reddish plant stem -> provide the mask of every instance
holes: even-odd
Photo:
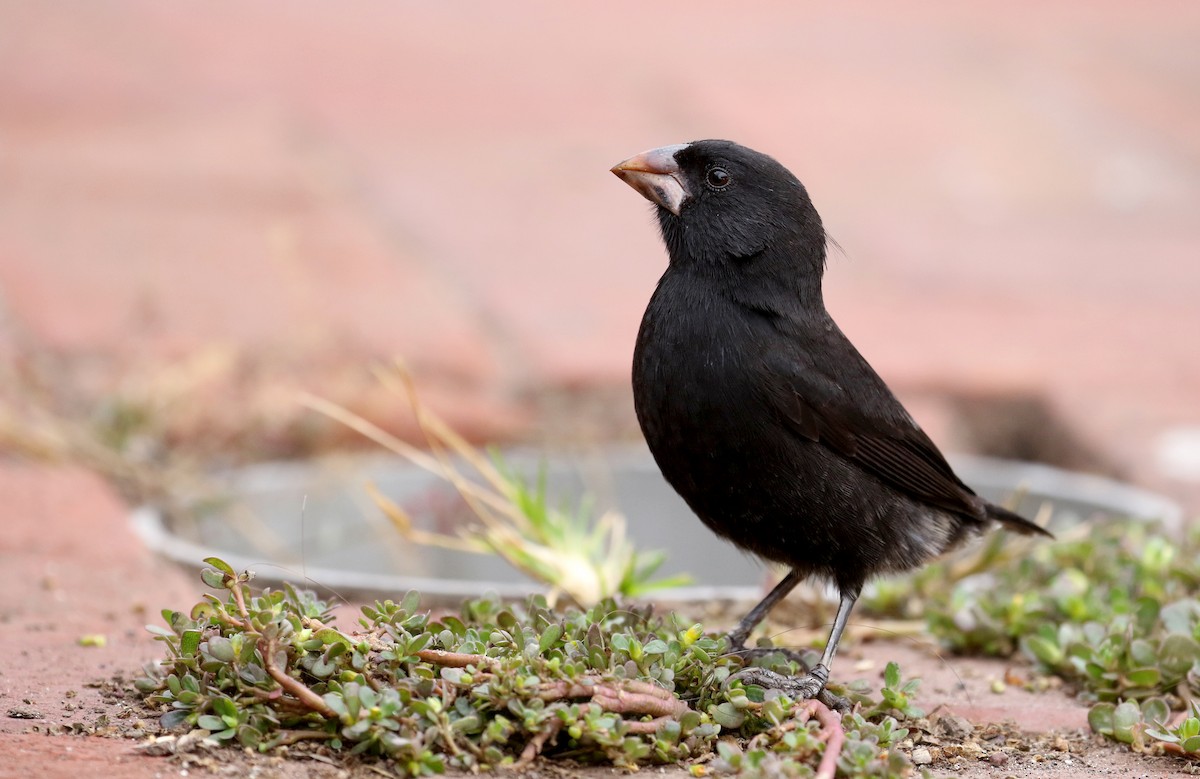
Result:
[[[275,665],[274,658],[276,647],[274,642],[263,639],[259,639],[259,648],[263,655],[263,662],[265,670],[280,686],[285,692],[289,693],[307,707],[331,719],[337,719],[337,713],[325,703],[323,699],[306,686]]]
[[[826,746],[816,773],[814,779],[834,779],[836,771],[837,761],[845,741],[845,733],[841,723],[841,718],[819,700],[809,700],[804,703],[804,708],[807,714],[814,715],[822,726],[819,736]]]
[[[648,721],[642,721],[638,720],[625,722],[629,732],[639,734],[652,734],[657,733],[660,727],[666,723],[675,720],[670,716],[660,716]]]
[[[557,717],[551,717],[546,723],[543,729],[531,739],[522,752],[518,764],[523,765],[532,762],[542,751],[546,743],[560,731],[564,721]]]
[[[543,700],[549,701],[567,698],[589,698],[603,709],[615,713],[648,714],[657,717],[680,716],[690,711],[690,707],[667,690],[646,682],[631,680],[619,684],[609,683],[590,684],[562,681],[543,685],[539,695]]]
[[[494,659],[483,655],[427,649],[418,651],[416,655],[423,661],[446,667],[465,667],[469,665],[492,668],[496,665]]]
[[[280,731],[276,745],[286,745],[295,743],[305,740],[328,740],[329,734],[323,731],[315,730],[288,730],[286,731]]]
[[[240,615],[247,626],[250,625],[250,619],[246,605],[243,590],[243,585],[239,582],[235,582],[231,590]]]

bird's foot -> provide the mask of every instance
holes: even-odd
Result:
[[[817,697],[824,688],[828,677],[828,672],[823,665],[817,665],[807,674],[796,677],[783,675],[767,669],[756,667],[746,668],[732,675],[729,680],[738,680],[746,684],[754,684],[765,688],[777,690],[795,699],[809,699]]]
[[[796,700],[817,699],[831,709],[843,714],[849,711],[851,707],[850,702],[846,699],[831,693],[825,688],[829,673],[824,665],[818,664],[802,677],[786,676],[767,669],[756,667],[748,667],[730,676],[726,683],[736,680],[746,684],[751,684],[778,691]]]

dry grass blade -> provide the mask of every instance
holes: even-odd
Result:
[[[438,546],[480,553],[498,553],[519,570],[537,581],[548,581],[547,570],[539,570],[535,562],[554,563],[556,556],[553,550],[540,550],[526,542],[514,527],[497,518],[498,514],[527,526],[507,495],[493,491],[464,477],[445,456],[433,457],[387,432],[360,416],[334,403],[307,393],[301,393],[300,400],[306,406],[342,423],[421,468],[441,477],[453,485],[485,526],[485,532],[457,539],[456,543],[441,535],[427,536],[414,528],[406,513],[388,499],[377,505],[406,537],[417,542],[430,542]],[[578,602],[585,603],[595,599],[594,595],[575,592],[571,596]],[[486,462],[475,453],[471,460],[476,463]],[[427,411],[423,413],[427,421],[431,415]],[[457,442],[469,447],[457,437]],[[488,467],[500,479],[498,472]]]
[[[498,456],[495,462],[459,435],[440,417],[420,401],[411,375],[401,361],[375,370],[378,381],[406,399],[430,451],[418,449],[341,406],[305,393],[301,399],[305,406],[338,421],[452,485],[479,521],[474,527],[461,528],[455,536],[418,529],[406,511],[370,485],[367,492],[394,527],[408,540],[455,550],[497,554],[526,575],[551,586],[550,598],[561,591],[582,606],[616,593],[640,594],[654,588],[685,583],[686,577],[657,581],[649,581],[663,555],[637,552],[627,537],[624,516],[610,511],[593,518],[583,502],[577,510],[558,509],[548,504],[543,473],[535,482],[528,482],[517,472],[510,473]]]
[[[365,486],[367,493],[399,533],[407,540],[429,546],[434,546],[451,550],[478,553],[488,553],[492,550],[484,543],[475,539],[427,531],[417,528],[406,511],[380,491],[374,483],[368,482]]]
[[[421,402],[410,372],[401,360],[394,363],[395,370],[391,373],[376,368],[375,375],[385,386],[404,395],[413,410],[420,428],[433,449],[441,453],[446,447],[464,459],[474,468],[500,493],[507,494],[511,488],[510,481],[471,445]]]
[[[507,512],[512,510],[502,497],[489,492],[481,486],[463,478],[453,467],[448,472],[446,466],[436,458],[391,434],[362,417],[337,404],[303,391],[299,397],[303,405],[343,424],[390,451],[403,457],[423,469],[446,479],[461,493],[485,504],[497,511]]]

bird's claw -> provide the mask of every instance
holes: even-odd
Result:
[[[758,667],[748,667],[728,677],[726,684],[736,680],[746,684],[751,684],[778,691],[796,700],[818,699],[828,707],[841,713],[849,711],[851,707],[848,700],[829,692],[825,687],[828,677],[828,672],[824,665],[817,665],[808,673],[799,677],[786,676],[770,670]]]
[[[754,684],[765,688],[777,690],[797,700],[815,698],[824,688],[825,680],[810,672],[802,676],[795,677],[783,675],[767,669],[756,667],[750,667],[742,670],[729,677],[730,681],[737,680],[747,684]]]

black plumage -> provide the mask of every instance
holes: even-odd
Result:
[[[617,165],[612,171],[654,203],[670,260],[642,319],[633,360],[633,390],[638,421],[663,475],[711,530],[757,555],[790,566],[792,572],[730,635],[739,646],[772,606],[805,577],[816,576],[834,583],[843,597],[823,662],[799,680],[775,684],[811,698],[823,688],[842,628],[865,581],[875,574],[911,569],[997,524],[1024,534],[1049,534],[1024,518],[981,499],[957,477],[940,452],[828,315],[821,295],[827,240],[820,218],[801,182],[773,158],[727,141],[709,140],[652,150]]]

